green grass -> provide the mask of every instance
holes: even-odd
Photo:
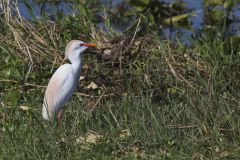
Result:
[[[32,23],[34,29],[29,29],[29,22],[21,22],[12,16],[8,24],[5,17],[0,18],[5,24],[1,33],[0,48],[1,57],[0,84],[0,140],[0,159],[150,159],[239,159],[240,125],[239,117],[240,113],[240,80],[240,53],[230,45],[226,47],[224,41],[210,37],[192,41],[192,46],[186,49],[181,42],[177,44],[162,41],[152,32],[144,36],[138,33],[131,44],[134,31],[127,34],[105,33],[96,29],[92,23],[87,21],[96,32],[91,41],[99,42],[110,45],[112,57],[104,60],[102,55],[106,48],[99,48],[95,50],[99,54],[86,54],[84,58],[87,65],[82,74],[85,78],[80,81],[77,91],[66,106],[61,128],[57,127],[56,119],[53,123],[44,121],[41,116],[42,100],[46,85],[53,71],[60,65],[64,47],[68,40],[79,37],[90,42],[90,39],[84,34],[90,35],[89,25],[78,24],[83,17],[70,17],[54,24],[41,20]],[[90,82],[95,82],[99,87],[94,90],[85,88]],[[76,30],[65,28],[71,22]],[[33,61],[31,62],[26,46],[28,46]],[[126,50],[121,49],[126,46]]]

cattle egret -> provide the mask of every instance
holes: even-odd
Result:
[[[85,43],[79,40],[73,40],[67,44],[65,52],[65,58],[67,58],[70,60],[71,64],[65,64],[59,67],[55,72],[50,80],[45,93],[42,111],[42,115],[45,120],[51,121],[53,118],[54,114],[58,114],[58,124],[61,125],[61,121],[63,110],[65,103],[69,100],[77,86],[80,77],[82,66],[81,55],[88,47],[92,47],[97,45],[95,44],[89,43]]]

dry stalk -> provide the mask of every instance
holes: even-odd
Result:
[[[47,86],[38,85],[29,83],[22,83],[24,84],[19,86],[28,86],[40,88],[46,88]],[[12,80],[6,79],[1,79],[0,82],[4,82],[13,83],[19,83],[19,81]]]
[[[9,1],[11,0],[0,0],[0,9],[4,17],[1,21],[6,25],[10,32],[0,34],[0,41],[2,45],[10,46],[12,54],[18,55],[25,60],[30,61],[31,65],[30,65],[28,73],[25,78],[27,78],[29,73],[31,72],[31,66],[36,62],[45,60],[43,61],[53,62],[54,59],[56,59],[56,63],[60,64],[62,60],[61,56],[56,48],[57,48],[57,40],[60,37],[56,34],[56,28],[54,24],[49,22],[45,23],[44,20],[41,20],[41,25],[44,27],[37,27],[39,28],[34,27],[31,23],[25,20],[20,14],[19,9],[17,5],[17,0]],[[8,37],[7,39],[6,41],[6,37]],[[14,41],[11,40],[14,39]]]

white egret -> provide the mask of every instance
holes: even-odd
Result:
[[[59,67],[55,72],[50,80],[45,93],[42,111],[42,115],[44,119],[51,121],[53,119],[54,115],[54,114],[58,114],[58,122],[60,126],[61,124],[61,120],[65,103],[69,100],[77,86],[80,77],[82,66],[81,54],[89,47],[92,47],[97,45],[95,44],[89,43],[85,43],[79,40],[73,40],[67,44],[65,52],[65,58],[67,58],[70,60],[71,64],[65,64]]]

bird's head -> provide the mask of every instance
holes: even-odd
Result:
[[[80,59],[81,54],[87,49],[90,47],[92,47],[96,46],[96,44],[90,43],[86,43],[82,41],[78,40],[73,40],[69,42],[66,47],[65,54],[65,58],[68,58],[72,63],[76,61],[79,61]]]

